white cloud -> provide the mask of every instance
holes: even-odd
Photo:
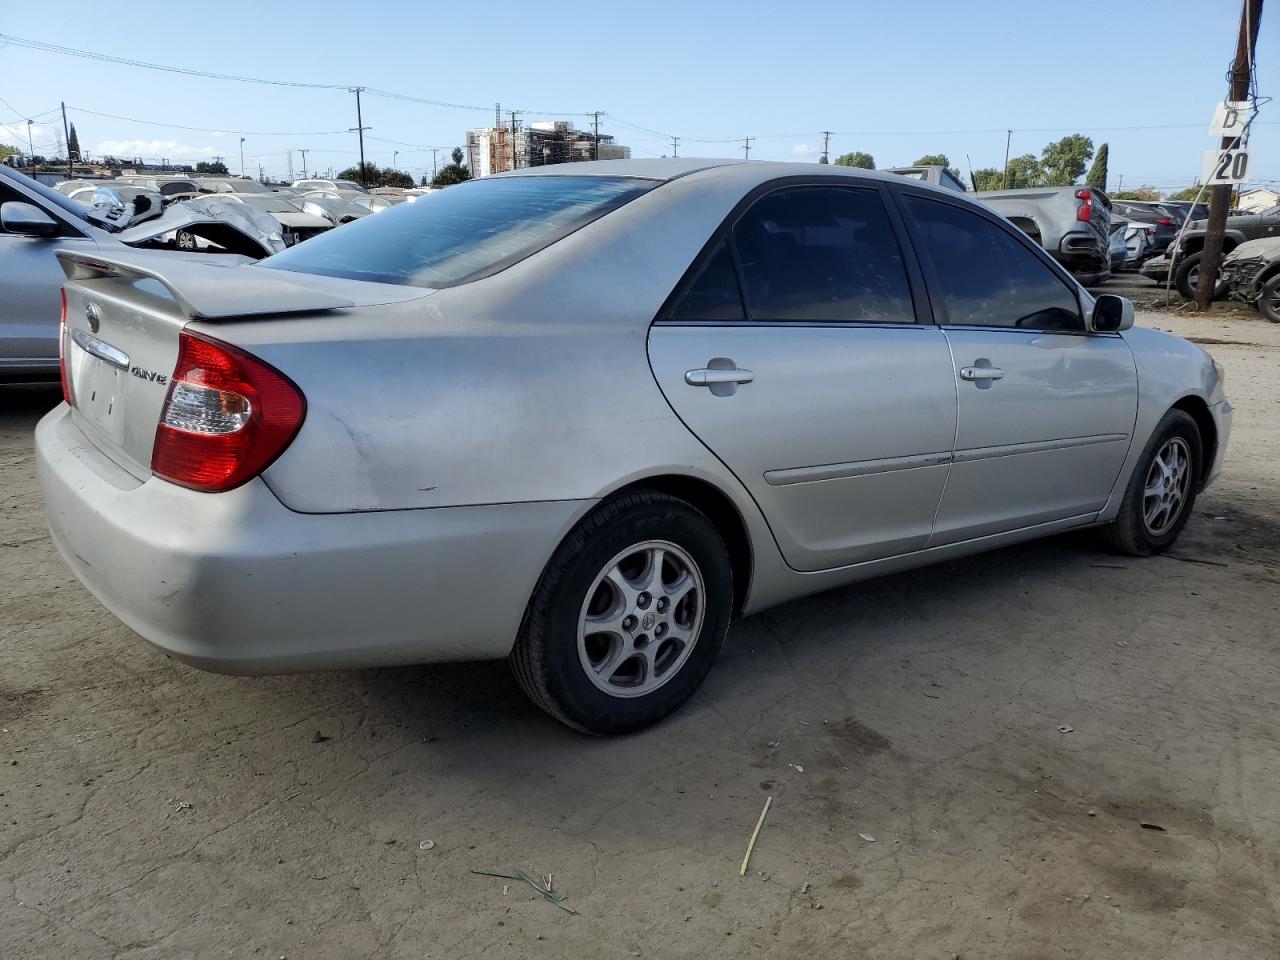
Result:
[[[791,150],[792,155],[796,157],[806,157],[815,155],[819,152],[816,147],[806,144],[794,144]]]
[[[92,156],[112,156],[122,158],[130,158],[139,157],[145,160],[154,160],[165,157],[170,161],[185,161],[208,160],[217,152],[213,146],[199,146],[180,143],[174,140],[106,140],[96,143],[89,151]]]
[[[0,142],[19,147],[26,153],[29,140],[26,123],[18,125],[0,124]],[[41,151],[42,146],[52,146],[56,141],[56,133],[54,128],[39,124],[32,124],[30,131],[30,140],[34,142],[37,155],[48,150]]]

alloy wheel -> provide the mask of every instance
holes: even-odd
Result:
[[[1151,463],[1146,480],[1143,503],[1144,524],[1149,535],[1159,537],[1172,528],[1182,514],[1188,499],[1192,477],[1190,448],[1185,439],[1179,436],[1173,436],[1163,444]]]
[[[692,557],[678,545],[665,540],[651,540],[633,545],[615,555],[596,577],[587,593],[578,621],[578,655],[587,676],[596,687],[611,696],[631,698],[649,694],[674,677],[689,658],[701,632],[705,613],[705,593],[702,575]]]

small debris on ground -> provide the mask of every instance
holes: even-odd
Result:
[[[740,868],[739,875],[741,877],[745,876],[753,849],[771,805],[772,799],[771,794],[765,802],[755,827],[752,833]]]
[[[514,875],[489,871],[475,870],[469,872],[475,875],[493,877],[502,879],[523,881],[541,896],[549,902],[573,916],[578,913],[564,902],[564,898],[554,893],[551,888],[551,874],[545,878],[546,886],[541,885],[530,877],[523,871],[517,869]],[[504,885],[504,896],[507,889],[510,885]]]
[[[868,833],[863,832],[858,834],[861,839],[867,842],[876,842],[876,838],[872,835]]]
[[[1074,732],[1074,728],[1070,725],[1065,723],[1057,726],[1057,731],[1061,734],[1065,734],[1069,733]]]
[[[419,847],[420,850],[430,850],[434,848],[435,844],[433,840],[428,839],[420,842]]]
[[[801,765],[794,763],[787,764],[792,768],[799,773],[803,773],[805,769]]]
[[[319,730],[316,730],[312,738],[311,742],[317,744],[325,742],[332,738],[322,734]]]
[[[1143,820],[1139,821],[1141,828],[1161,832],[1166,832],[1166,828],[1152,821]]]

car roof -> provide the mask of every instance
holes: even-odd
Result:
[[[876,180],[897,183],[909,182],[915,188],[939,190],[946,196],[959,195],[956,191],[901,177],[894,173],[833,165],[822,165],[811,162],[759,161],[725,158],[682,158],[671,158],[585,161],[525,168],[495,174],[484,179],[529,176],[587,176],[632,177],[666,181],[695,174],[702,176],[731,176],[735,179],[766,181],[789,176],[829,176]]]

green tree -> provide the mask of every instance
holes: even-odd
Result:
[[[829,164],[828,158],[826,154],[821,154],[817,162],[820,164]]]
[[[229,175],[229,171],[225,164],[221,161],[201,161],[196,163],[195,172],[199,174],[225,176]]]
[[[874,159],[870,153],[859,151],[839,155],[834,162],[837,165],[874,170],[876,167]]]
[[[1182,201],[1195,201],[1200,195],[1202,187],[1199,183],[1192,186],[1176,192],[1169,195],[1168,199]],[[0,150],[4,150],[1,146]]]
[[[1046,185],[1046,179],[1045,172],[1039,160],[1033,154],[1027,154],[1010,159],[1005,173],[1007,181],[1005,187],[1010,189],[1042,186]]]
[[[375,162],[365,161],[362,177],[359,163],[339,172],[337,179],[358,181],[367,187],[412,187],[414,183],[412,176],[405,172],[389,167],[379,167]]]
[[[1108,194],[1111,199],[1128,200],[1149,201],[1158,200],[1162,198],[1160,193],[1153,187],[1148,185],[1143,185],[1131,190],[1119,191]]]
[[[0,160],[12,156],[22,156],[23,152],[20,148],[7,144],[0,143]]]
[[[998,190],[1004,188],[1004,176],[1002,171],[994,168],[984,168],[973,171],[973,179],[975,183],[975,190],[981,191]]]
[[[411,174],[403,171],[390,168],[384,168],[382,172],[381,185],[387,187],[397,187],[406,188],[414,186],[414,180]]]
[[[472,179],[470,171],[463,163],[463,151],[459,148],[454,148],[451,154],[452,162],[441,167],[432,180],[432,186],[442,187],[456,184]]]
[[[926,155],[914,162],[913,166],[939,166],[945,168],[953,177],[963,182],[962,174],[959,170],[951,167],[950,162],[947,156],[943,154],[935,154],[931,155]]]
[[[1098,149],[1095,159],[1086,176],[1086,184],[1091,187],[1105,191],[1108,177],[1108,167],[1109,147],[1108,143],[1103,143]]]
[[[70,159],[74,161],[81,161],[81,150],[77,132],[74,123],[70,124],[69,143],[68,150]]]
[[[1045,185],[1063,186],[1074,184],[1085,172],[1087,164],[1094,152],[1092,139],[1080,134],[1072,134],[1049,144],[1042,151],[1041,163]]]

